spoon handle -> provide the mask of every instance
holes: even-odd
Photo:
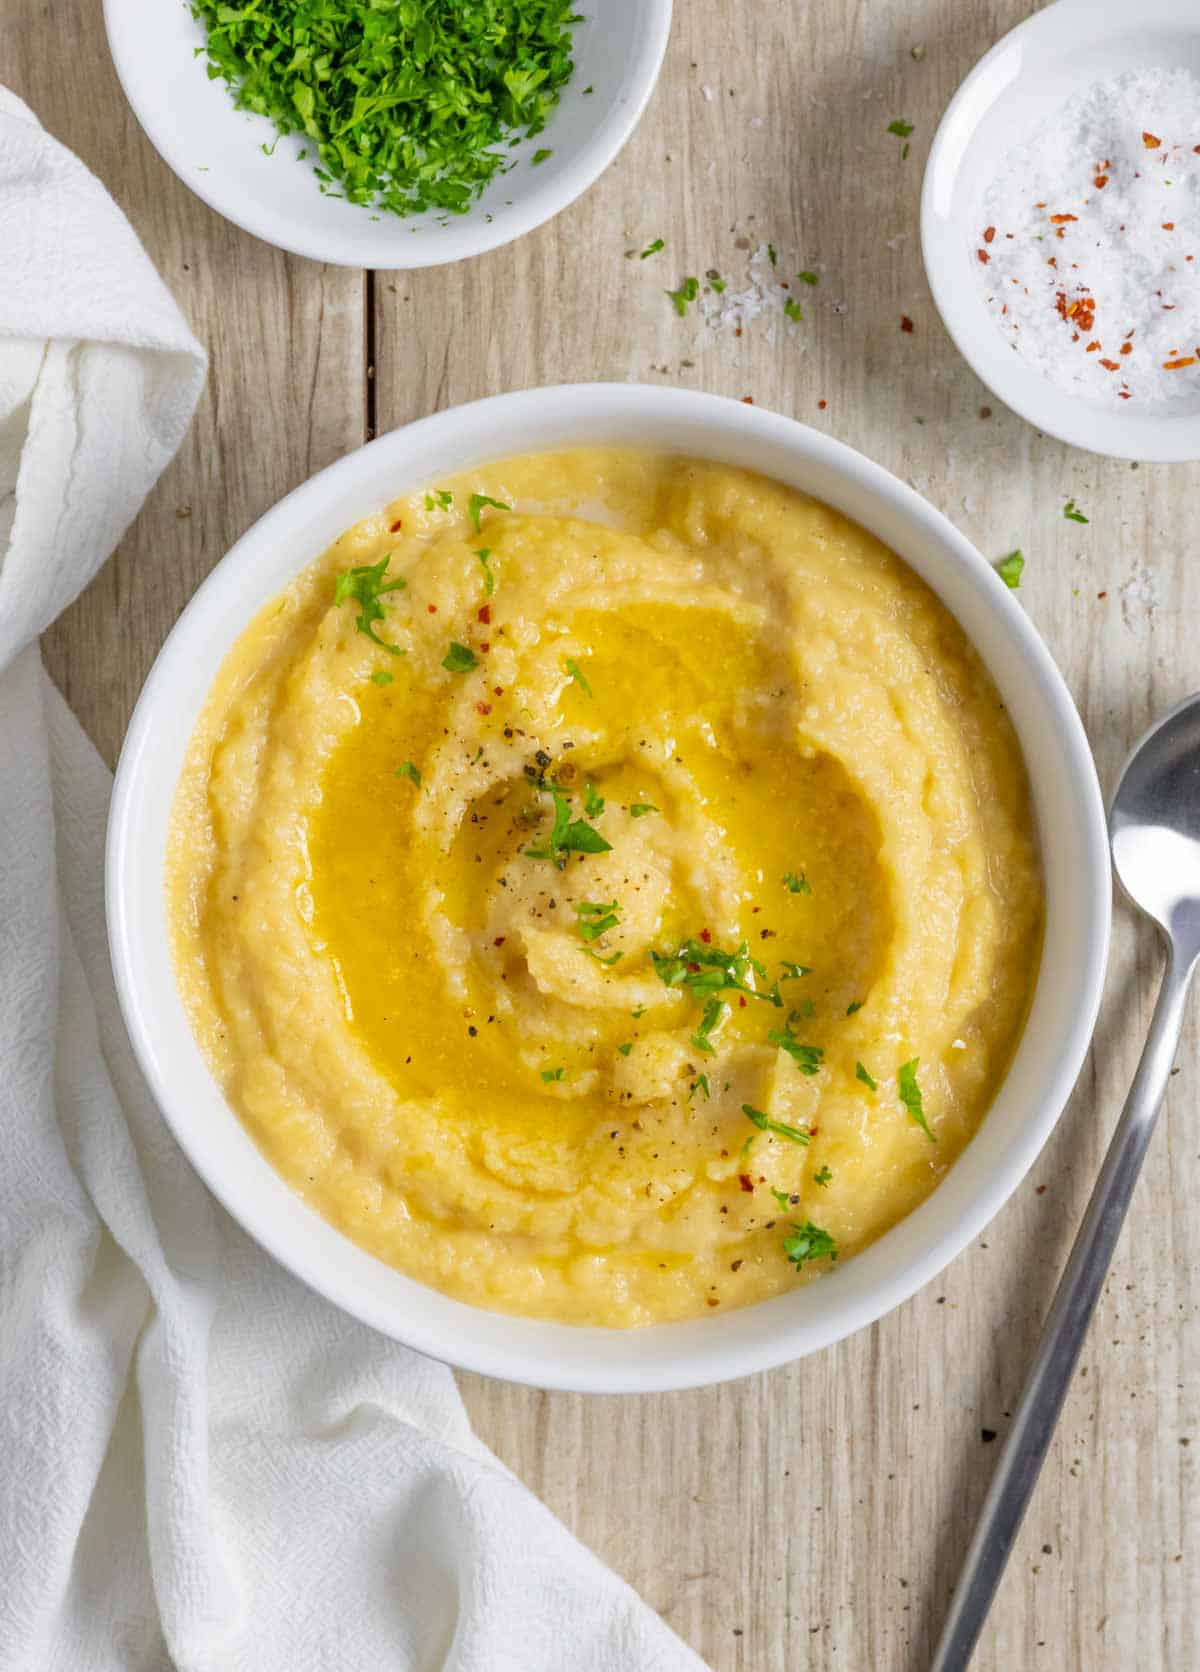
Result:
[[[1055,1429],[1095,1306],[1100,1296],[1140,1169],[1165,1094],[1184,1019],[1185,1005],[1195,960],[1181,961],[1173,951],[1168,961],[1147,1042],[1120,1119],[1045,1324],[1036,1357],[975,1528],[943,1632],[931,1665],[931,1672],[965,1672],[1000,1580]]]

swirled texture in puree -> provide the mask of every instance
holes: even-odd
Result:
[[[906,566],[853,523],[777,483],[717,465],[629,451],[576,451],[510,461],[408,498],[349,532],[252,625],[228,657],[196,735],[177,799],[169,864],[180,988],[226,1093],[274,1164],[321,1212],[367,1249],[422,1280],[482,1306],[581,1322],[634,1326],[752,1302],[820,1273],[876,1237],[925,1198],[972,1134],[996,1091],[1022,1024],[1037,966],[1042,899],[1025,770],[999,695],[953,619]],[[360,601],[334,602],[337,576],[387,557],[391,590],[362,625],[406,653],[394,655],[359,628]],[[726,990],[716,956],[746,949]],[[512,508],[477,507],[478,534],[468,513],[473,492]]]

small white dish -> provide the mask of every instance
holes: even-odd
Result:
[[[1053,110],[1094,83],[1130,70],[1163,65],[1200,71],[1200,7],[1169,0],[1059,0],[1013,29],[982,58],[956,92],[937,130],[926,166],[921,205],[922,250],[927,277],[942,320],[964,358],[998,398],[1037,428],[1074,446],[1114,457],[1167,462],[1200,460],[1200,399],[1179,398],[1153,412],[1111,408],[1057,388],[1017,354],[1002,335],[986,305],[976,266],[983,200],[1008,150]]]
[[[193,192],[230,221],[279,248],[326,263],[373,269],[410,269],[452,262],[504,245],[545,222],[583,193],[615,158],[635,127],[656,83],[669,32],[672,0],[611,0],[590,8],[573,33],[575,70],[543,134],[515,148],[516,168],[496,178],[465,215],[426,214],[402,219],[322,194],[313,170],[313,146],[295,133],[281,140],[267,156],[277,134],[268,119],[236,110],[229,85],[206,76],[205,29],[185,0],[103,0],[109,45],[121,84],[138,121],[166,163]],[[553,154],[535,167],[530,160],[543,147]]]
[[[1090,751],[1066,686],[1020,605],[966,538],[912,489],[849,448],[790,419],[733,400],[657,386],[582,384],[504,394],[412,423],[341,459],[289,495],[248,531],[202,585],[168,637],[135,709],[118,768],[109,823],[106,879],[109,933],[118,992],[134,1049],[169,1125],[201,1176],[233,1216],[291,1271],[351,1314],[423,1352],[468,1369],[540,1386],[599,1392],[662,1390],[716,1382],[769,1368],[821,1348],[882,1316],[931,1278],[985,1227],[1030,1167],[1053,1128],[1082,1064],[1095,1020],[1106,964],[1111,892],[1105,814]],[[214,678],[231,644],[253,616],[343,531],[401,494],[497,457],[566,446],[618,443],[654,447],[758,470],[833,505],[877,535],[915,569],[950,608],[983,657],[1012,716],[1029,770],[1041,840],[1047,901],[1045,948],[1030,1017],[1011,1066],[977,1135],[932,1196],[878,1242],[822,1279],[755,1306],[723,1315],[629,1331],[575,1327],[479,1310],[424,1286],[370,1256],[319,1216],[275,1172],[224,1100],[193,1037],[174,979],[167,929],[164,864],[170,809],[185,750]]]

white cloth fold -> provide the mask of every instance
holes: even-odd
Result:
[[[204,379],[204,357],[112,199],[11,94],[0,88],[0,1143],[0,1670],[10,1672],[338,1672],[359,1667],[494,1672],[703,1672],[700,1661],[495,1460],[472,1434],[449,1371],[349,1320],[276,1267],[211,1200],[174,1144],[138,1073],[118,1013],[103,924],[102,851],[110,778],[43,671],[35,638],[102,564],[183,436]]]

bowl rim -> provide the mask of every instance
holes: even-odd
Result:
[[[1057,0],[1018,23],[990,47],[958,85],[935,131],[924,169],[919,213],[921,249],[926,278],[940,318],[960,354],[990,393],[1036,429],[1063,443],[1097,455],[1150,463],[1192,462],[1200,458],[1200,412],[1140,412],[1109,408],[1057,387],[1007,348],[988,315],[972,306],[976,282],[969,272],[965,231],[949,210],[953,189],[978,124],[1021,76],[1026,62],[1045,63],[1047,53],[1080,60],[1079,40],[1086,39],[1088,62],[1122,35],[1145,34],[1161,29],[1200,36],[1200,16],[1181,18],[1177,0],[1140,0],[1135,10],[1124,0]],[[994,344],[977,329],[985,319]],[[1086,17],[1086,34],[1079,35],[1080,17]],[[971,281],[964,302],[964,278]]]
[[[851,448],[792,419],[724,397],[645,385],[592,383],[528,389],[452,408],[383,435],[328,466],[269,509],[216,565],[175,623],[146,680],[131,719],[115,777],[106,849],[106,909],[116,988],[134,1052],[168,1126],[205,1184],[245,1230],[293,1274],[347,1312],[421,1352],[468,1370],[543,1387],[588,1392],[645,1392],[706,1385],[774,1367],[831,1344],[890,1311],[933,1277],[989,1223],[1035,1160],[1066,1104],[1090,1043],[1105,975],[1112,891],[1104,804],[1083,727],[1062,677],[1022,608],[969,540],[914,490]],[[484,1311],[406,1278],[352,1243],[304,1202],[266,1160],[222,1097],[193,1038],[170,969],[162,870],[166,825],[183,752],[217,668],[254,612],[357,518],[437,476],[522,452],[621,440],[734,463],[766,458],[786,462],[799,486],[832,504],[853,501],[855,519],[894,546],[946,602],[952,590],[997,634],[993,654],[976,645],[1010,707],[1021,702],[1032,715],[1027,729],[1012,713],[1027,764],[1034,744],[1053,755],[1033,789],[1062,799],[1063,830],[1042,831],[1047,872],[1047,949],[1058,909],[1074,927],[1059,988],[1049,989],[1049,951],[1044,953],[1029,1023],[979,1132],[928,1199],[870,1247],[819,1282],[723,1316],[623,1331],[558,1324]],[[1036,1016],[1043,1065],[1026,1089],[1018,1077]]]
[[[548,222],[587,191],[619,155],[635,129],[657,85],[670,34],[673,0],[635,0],[641,22],[638,44],[621,81],[622,97],[604,112],[587,140],[563,167],[549,171],[491,222],[469,212],[436,229],[436,236],[411,238],[411,254],[395,245],[399,234],[412,228],[413,222],[384,217],[374,239],[367,232],[347,251],[333,231],[309,236],[268,213],[264,222],[239,204],[232,207],[220,189],[221,173],[198,169],[182,135],[161,107],[143,97],[136,68],[142,53],[139,5],[133,0],[103,0],[103,15],[110,56],[126,100],[145,136],[178,180],[226,221],[273,247],[323,264],[360,269],[403,272],[450,264],[503,247]]]

